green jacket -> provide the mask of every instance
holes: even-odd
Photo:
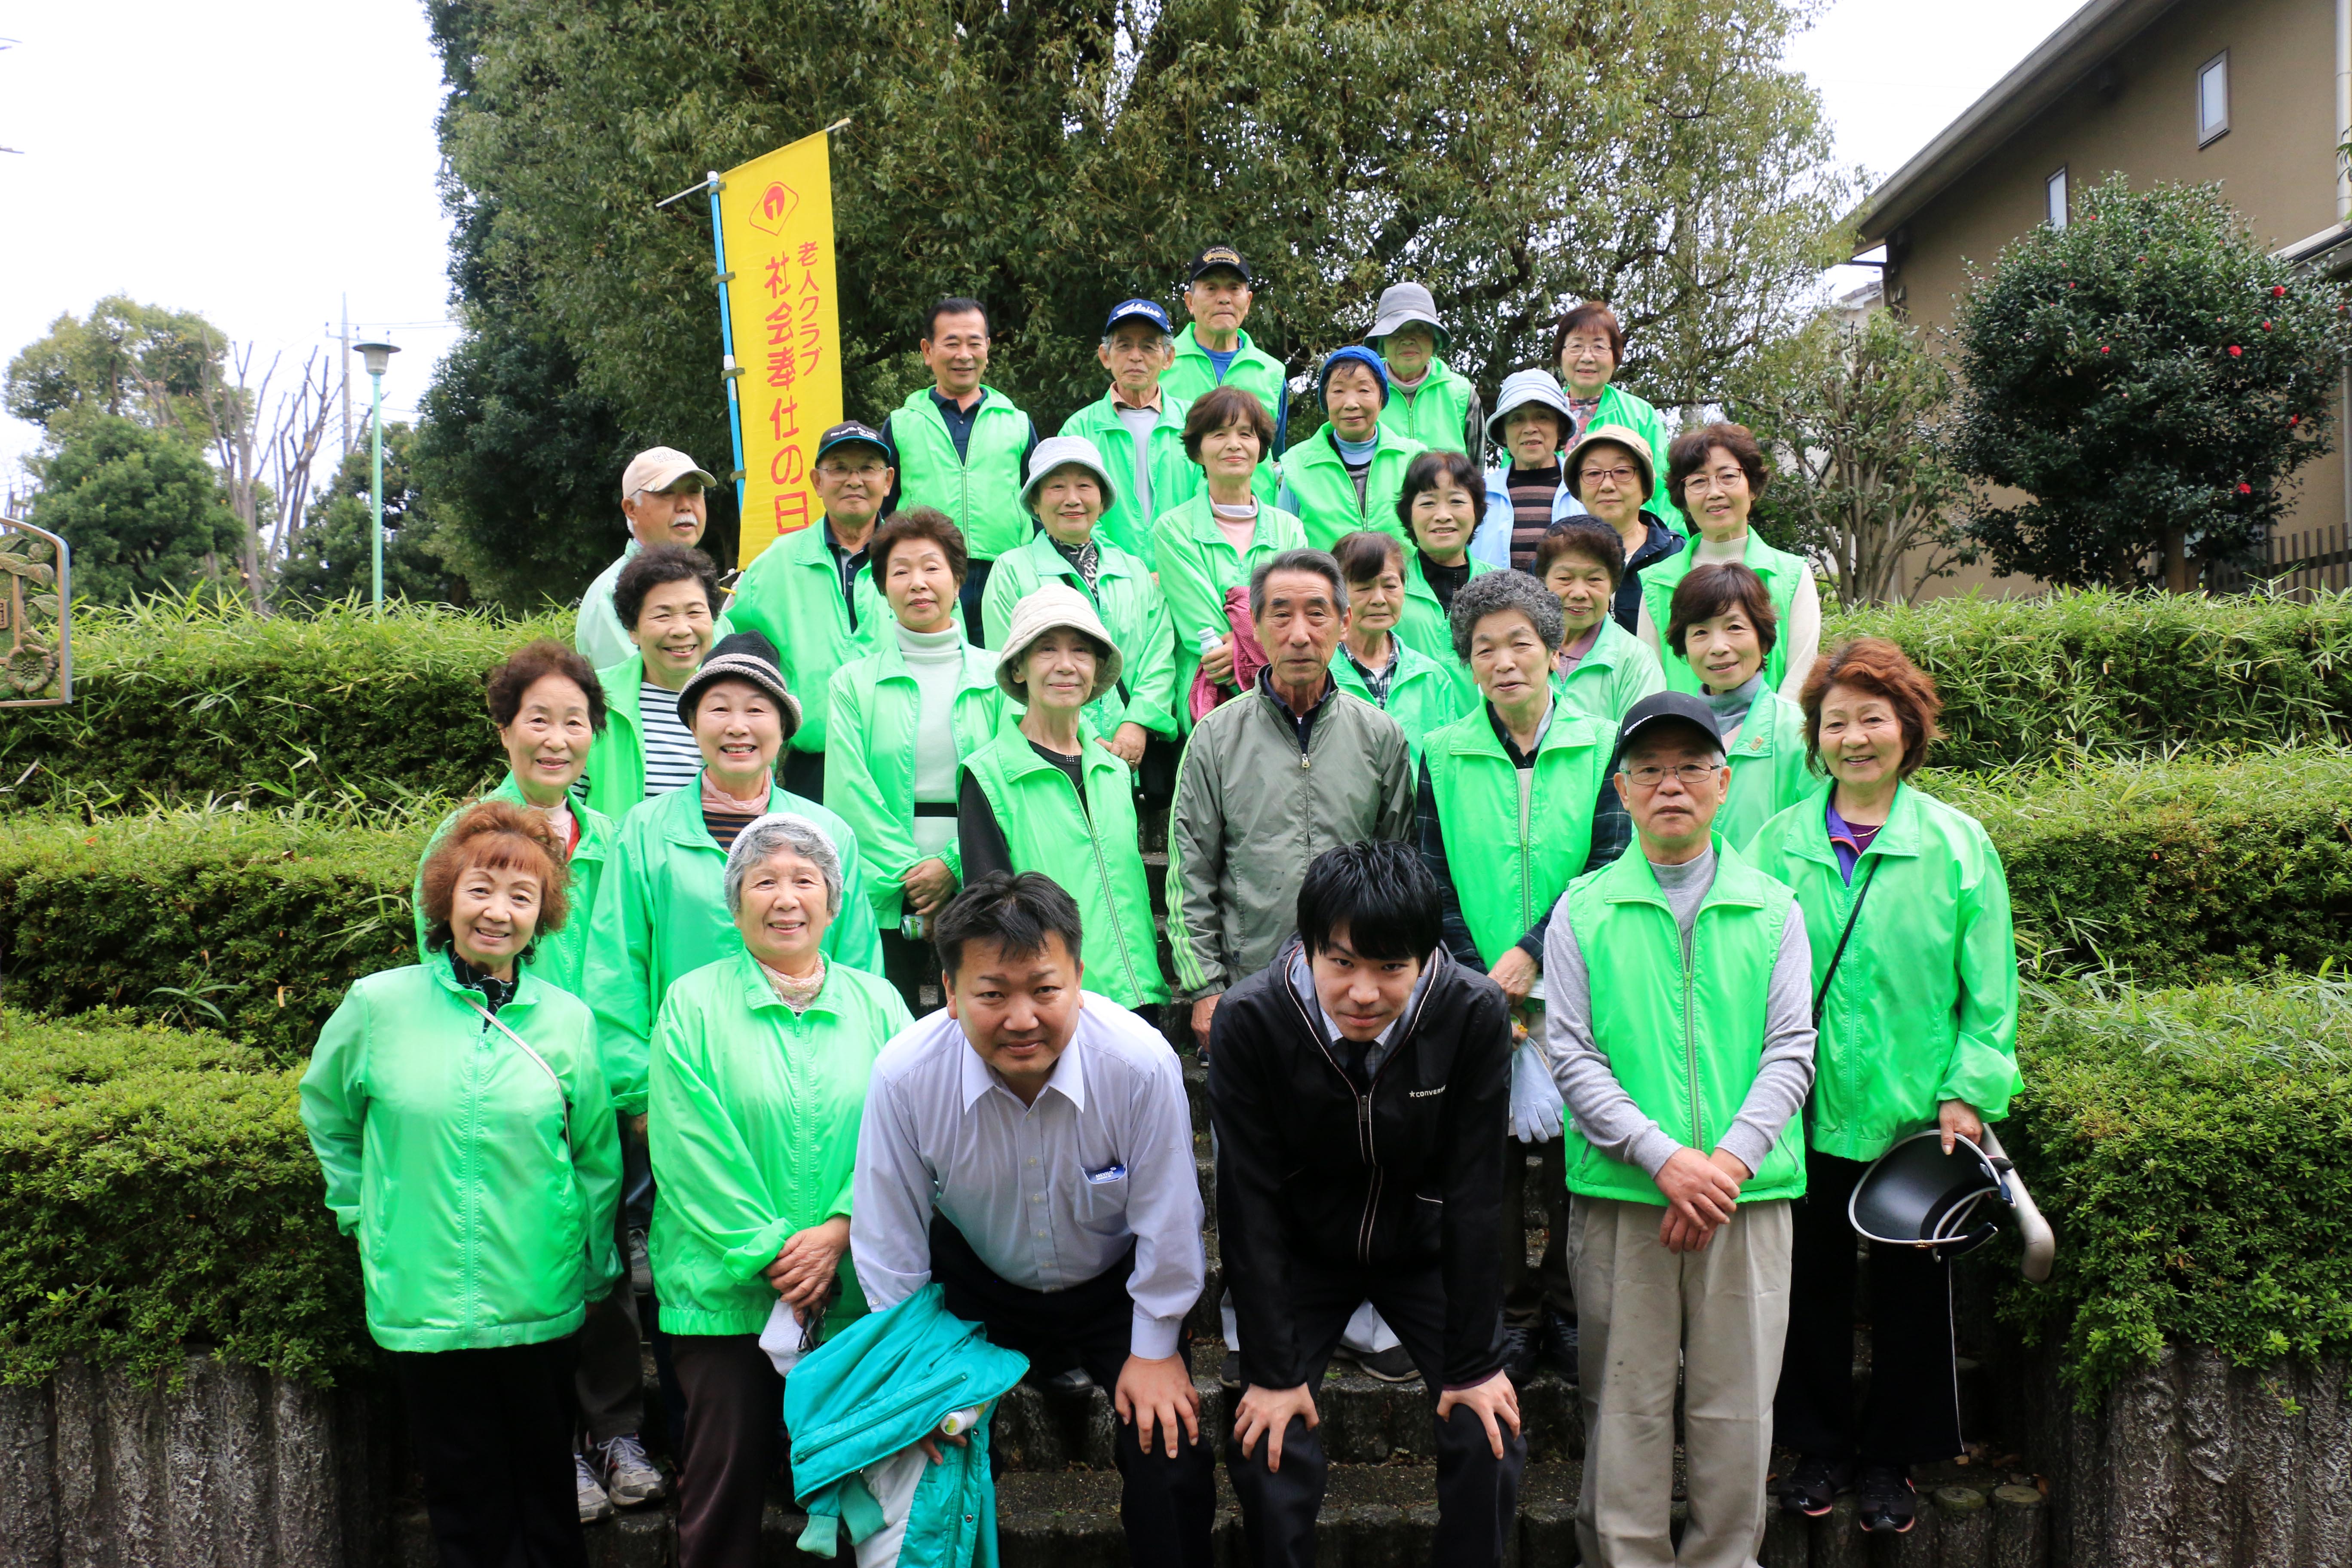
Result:
[[[592,922],[587,972],[588,999],[596,1014],[599,1045],[614,1109],[633,1115],[646,1110],[650,1035],[660,1004],[676,979],[743,949],[740,936],[727,909],[722,889],[726,858],[703,820],[699,773],[693,784],[641,804],[622,824]],[[843,904],[820,945],[827,959],[873,974],[882,973],[880,945],[856,835],[839,815],[772,784],[767,810],[803,815],[824,831],[840,858],[845,881]]]
[[[1163,398],[1173,396],[1189,405],[1220,384],[1232,384],[1256,395],[1276,429],[1276,439],[1263,455],[1257,471],[1261,499],[1271,500],[1275,493],[1271,486],[1286,425],[1287,373],[1282,362],[1255,347],[1246,330],[1237,332],[1237,352],[1222,380],[1206,351],[1198,344],[1195,326],[1188,324],[1176,335],[1174,359],[1160,382]],[[1165,512],[1167,506],[1155,506],[1157,511]]]
[[[887,433],[897,450],[899,490],[896,511],[928,505],[941,510],[962,531],[971,561],[992,561],[1024,540],[1033,520],[1021,503],[1022,463],[1034,434],[1031,418],[999,391],[984,385],[964,455],[961,458],[928,386],[918,388],[892,416]]]
[[[1845,1159],[1873,1161],[1905,1136],[1935,1125],[1941,1100],[1963,1100],[1991,1121],[2003,1119],[2022,1082],[2014,1058],[2020,991],[2010,900],[2002,860],[1977,820],[1907,785],[1899,786],[1888,818],[1858,863],[1851,887],[1841,875],[1827,834],[1826,812],[1833,784],[1825,783],[1766,823],[1747,853],[1754,865],[1794,889],[1814,951],[1814,985],[1820,985],[1865,877],[1877,870],[1832,981],[1820,1025],[1809,1117],[1811,1147]]]
[[[1438,360],[1433,358],[1422,385],[1408,398],[1391,381],[1389,396],[1380,414],[1381,426],[1432,450],[1470,451],[1470,412],[1477,395],[1474,384]]]
[[[1203,487],[1203,470],[1186,456],[1182,431],[1191,403],[1169,395],[1163,386],[1158,420],[1148,436],[1147,463],[1151,492],[1148,498],[1136,496],[1131,477],[1135,468],[1134,438],[1114,408],[1110,392],[1068,416],[1058,434],[1086,437],[1096,446],[1112,477],[1115,497],[1099,522],[1099,534],[1151,568],[1153,546],[1151,522],[1156,517],[1186,502]]]
[[[300,1115],[324,1175],[326,1202],[342,1233],[358,1237],[369,1331],[390,1351],[433,1352],[543,1342],[572,1333],[621,1273],[613,1235],[622,1159],[589,1008],[525,970],[498,1020],[528,1042],[538,1062],[484,1017],[478,994],[461,990],[445,957],[371,974],[354,983],[321,1032],[299,1086]]]
[[[1614,425],[1627,427],[1644,437],[1651,452],[1656,485],[1645,510],[1654,512],[1664,523],[1676,533],[1688,538],[1694,531],[1680,504],[1680,497],[1666,495],[1670,447],[1676,432],[1669,426],[1664,415],[1647,401],[1612,383],[1604,387],[1594,414],[1587,426]]]
[[[912,1018],[896,989],[884,981],[836,963],[827,965],[823,988],[804,1013],[785,1005],[750,952],[740,951],[678,979],[663,1002],[652,1039],[648,1132],[653,1170],[660,1192],[648,1244],[665,1332],[695,1335],[757,1335],[779,1298],[761,1274],[793,1234],[851,1212],[852,1178],[867,1082],[875,1057]],[[837,1270],[842,1292],[826,1322],[834,1330],[865,1314],[866,1304],[851,1256],[845,1252]]]
[[[1768,688],[1760,692],[1727,753],[1732,774],[1727,796],[1714,822],[1714,831],[1744,852],[1767,821],[1812,791],[1818,782],[1808,763],[1803,710]]]
[[[920,692],[895,636],[835,672],[827,701],[831,738],[825,763],[825,795],[855,834],[863,865],[865,885],[879,928],[896,930],[902,921],[903,876],[920,860],[914,840],[916,748],[920,713]],[[989,742],[1006,703],[995,679],[995,655],[966,643],[961,679],[950,718],[959,762]],[[937,856],[961,879],[961,851],[951,837]]]
[[[616,827],[607,816],[575,801],[572,805],[581,837],[570,858],[566,922],[559,931],[539,936],[529,969],[543,981],[575,996],[585,997],[584,974],[590,923],[604,869],[613,849]],[[466,808],[461,807],[442,819],[425,847],[412,889],[412,904],[419,962],[446,962],[427,951],[422,868]],[[527,803],[510,771],[501,784],[482,798],[520,805]]]
[[[1190,729],[1190,695],[1201,657],[1202,640],[1222,641],[1231,630],[1224,608],[1225,593],[1234,586],[1246,587],[1255,568],[1277,552],[1306,547],[1307,538],[1300,519],[1261,500],[1254,537],[1246,552],[1235,552],[1219,529],[1204,490],[1176,510],[1162,514],[1154,524],[1159,585],[1170,609],[1175,661],[1174,699],[1181,729]]]
[[[616,825],[646,796],[642,713],[643,655],[635,652],[619,663],[596,671],[604,694],[607,723],[604,731],[593,739],[584,772],[584,804]],[[575,801],[583,797],[575,788]]]
[[[1311,547],[1328,552],[1341,535],[1361,529],[1379,529],[1402,540],[1409,554],[1414,546],[1395,510],[1407,467],[1425,447],[1381,425],[1376,427],[1378,442],[1367,477],[1364,499],[1360,504],[1355,488],[1327,425],[1286,452],[1282,465],[1282,507],[1300,517]]]
[[[1551,720],[1538,743],[1534,768],[1522,771],[1508,757],[1483,701],[1477,709],[1428,737],[1424,755],[1452,879],[1465,921],[1483,964],[1489,969],[1547,915],[1584,866],[1591,847],[1595,799],[1611,766],[1615,729],[1554,705]]]
[[[1392,635],[1427,656],[1455,684],[1459,707],[1466,712],[1483,703],[1466,662],[1455,657],[1449,618],[1421,567],[1421,552],[1409,543],[1404,552],[1405,604]],[[1471,556],[1465,558],[1472,578],[1496,569],[1490,563]]]
[[[1099,563],[1096,590],[1091,591],[1042,529],[1024,547],[1000,557],[984,595],[982,616],[989,648],[1003,649],[1016,604],[1046,579],[1058,579],[1091,600],[1121,654],[1122,670],[1118,685],[1087,706],[1086,714],[1103,736],[1112,736],[1122,722],[1131,721],[1171,740],[1179,733],[1175,646],[1167,600],[1144,560],[1118,544],[1097,538]]]
[[[1391,641],[1396,666],[1390,680],[1386,703],[1374,703],[1395,720],[1407,736],[1409,763],[1416,776],[1422,752],[1429,735],[1460,717],[1465,708],[1460,686],[1444,667],[1391,633]],[[1331,660],[1330,672],[1341,689],[1370,703],[1373,701],[1370,690],[1343,650]]]
[[[990,743],[967,759],[964,768],[987,798],[1016,871],[1042,871],[1076,900],[1082,917],[1081,958],[1087,987],[1129,1008],[1165,1002],[1169,995],[1160,970],[1148,877],[1139,845],[1131,771],[1100,744],[1087,744],[1082,752],[1087,796],[1082,805],[1064,771],[1038,755],[1025,736],[1008,723]]]
[[[803,705],[803,722],[789,742],[795,752],[823,752],[826,740],[825,692],[834,671],[869,648],[892,622],[891,613],[868,568],[861,565],[854,580],[857,623],[854,627],[823,519],[771,542],[739,575],[728,611],[736,629],[760,632],[777,648],[787,686]]]
[[[1555,690],[1569,707],[1613,727],[1622,721],[1624,713],[1640,699],[1666,689],[1658,657],[1611,616],[1604,616],[1600,637],[1569,674],[1555,679]]]
[[[1765,660],[1766,684],[1777,692],[1786,674],[1789,616],[1799,588],[1811,569],[1802,558],[1771,547],[1751,528],[1746,540],[1742,563],[1762,578],[1780,625],[1780,636]],[[1696,544],[1646,565],[1638,575],[1643,601],[1662,644],[1658,656],[1668,689],[1699,694],[1703,685],[1686,660],[1665,644],[1675,591],[1696,564]]]
[[[1714,839],[1717,873],[1695,919],[1691,959],[1685,963],[1676,922],[1644,855],[1632,851],[1570,885],[1565,910],[1588,967],[1594,1037],[1620,1084],[1644,1113],[1677,1141],[1702,1153],[1713,1151],[1735,1121],[1761,1062],[1770,978],[1794,901],[1788,889],[1747,863],[1718,834]],[[1571,1192],[1590,1197],[1664,1205],[1664,1194],[1640,1167],[1602,1155],[1583,1139],[1571,1121],[1565,1135],[1567,1183]],[[1740,1189],[1743,1202],[1801,1196],[1806,1184],[1800,1129],[1793,1118],[1762,1164]]]

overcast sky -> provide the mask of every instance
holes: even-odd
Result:
[[[202,313],[289,375],[313,349],[326,353],[345,297],[355,325],[403,345],[383,386],[389,415],[410,417],[435,359],[450,340],[434,122],[441,85],[420,5],[408,0],[0,0],[0,200],[11,234],[0,255],[0,359],[42,335],[52,320],[111,292]],[[1969,6],[1927,5],[1916,0],[1832,0],[1789,57],[1819,86],[1837,132],[1839,156],[1881,178],[1893,172],[2075,10],[2077,0],[1979,0]],[[0,490],[39,432],[0,417]],[[355,423],[364,425],[364,376],[353,374]]]

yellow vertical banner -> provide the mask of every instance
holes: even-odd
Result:
[[[818,132],[725,172],[716,202],[726,271],[726,310],[737,374],[735,384],[743,478],[739,566],[747,565],[769,544],[821,516],[809,474],[820,434],[844,416],[827,134]]]

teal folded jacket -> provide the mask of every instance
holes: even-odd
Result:
[[[810,1516],[799,1549],[832,1559],[843,1525],[855,1543],[884,1528],[883,1512],[859,1472],[914,1445],[957,1410],[991,1404],[1014,1386],[1028,1368],[1025,1356],[990,1344],[980,1327],[948,1313],[941,1287],[934,1282],[887,1310],[865,1316],[794,1365],[785,1385],[784,1403],[795,1494]],[[994,1568],[997,1558],[992,1483],[988,1464],[988,1420],[981,1420],[964,1446],[939,1445],[945,1462],[927,1466],[915,1491],[898,1560],[899,1568]]]

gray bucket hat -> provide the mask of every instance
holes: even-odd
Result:
[[[1045,479],[1057,468],[1076,465],[1093,473],[1103,490],[1106,513],[1116,504],[1117,488],[1095,442],[1085,437],[1059,435],[1039,441],[1031,457],[1027,478],[1020,496],[1024,509],[1034,512],[1036,494]]]
[[[1049,579],[1015,603],[996,668],[997,685],[1015,701],[1026,704],[1029,697],[1018,668],[1032,646],[1047,632],[1060,627],[1077,630],[1095,641],[1105,652],[1097,659],[1094,684],[1086,700],[1090,703],[1116,687],[1122,668],[1122,656],[1090,601],[1066,582]]]
[[[1450,338],[1437,316],[1433,297],[1425,287],[1412,282],[1391,285],[1381,294],[1376,309],[1376,319],[1366,337],[1366,342],[1376,343],[1409,322],[1418,321],[1430,327],[1434,334],[1437,353],[1442,355],[1449,350]]]
[[[1550,374],[1544,370],[1531,369],[1517,372],[1505,378],[1498,391],[1496,406],[1486,421],[1487,437],[1498,447],[1505,447],[1504,420],[1509,413],[1533,403],[1554,412],[1559,417],[1564,437],[1574,430],[1575,423],[1564,393]]]

